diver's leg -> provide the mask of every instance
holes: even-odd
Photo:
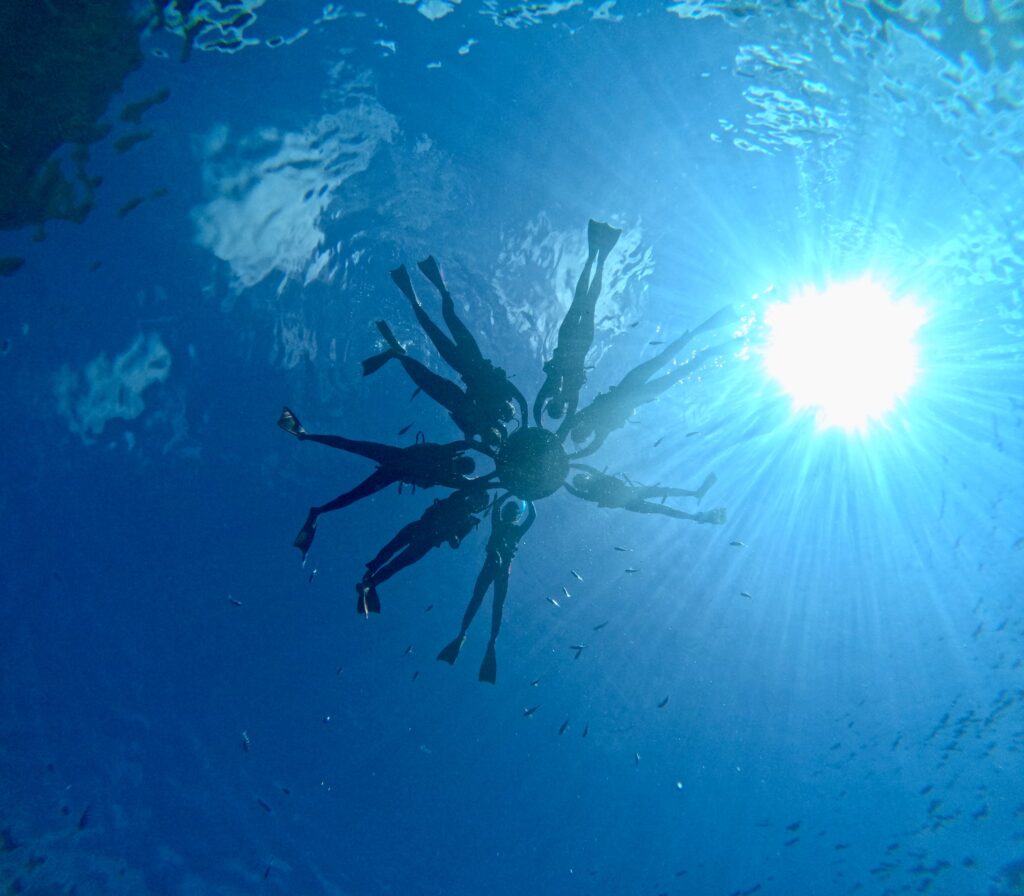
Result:
[[[401,356],[399,359],[406,372],[418,387],[450,412],[456,412],[462,407],[465,397],[463,392],[455,383],[435,373],[420,362],[407,356]]]
[[[380,464],[386,464],[395,463],[402,450],[390,445],[369,441],[349,439],[341,436],[312,434],[306,433],[299,435],[300,440],[313,442],[368,458]]]
[[[716,508],[712,510],[695,513],[689,513],[669,506],[658,504],[652,504],[638,499],[625,505],[625,509],[635,512],[660,514],[678,519],[686,519],[700,523],[723,524],[726,520],[726,512],[724,508]]]
[[[378,585],[389,579],[403,569],[415,563],[424,557],[434,545],[429,539],[421,537],[413,537],[401,552],[384,565],[380,567],[369,577],[373,585]]]
[[[324,505],[311,507],[306,520],[292,543],[301,551],[304,561],[315,536],[317,522],[320,515],[343,508],[386,487],[396,481],[393,475],[378,469],[357,486]]]
[[[645,499],[651,498],[688,497],[702,498],[709,488],[713,485],[717,478],[714,473],[710,473],[699,488],[695,490],[690,490],[672,487],[654,486],[641,486],[636,489],[637,498]]]
[[[495,643],[499,633],[502,620],[503,606],[507,595],[510,566],[506,564],[498,570],[494,577],[491,634],[479,672],[479,680],[491,683],[496,683],[496,658]]]
[[[482,602],[483,598],[495,575],[495,565],[489,555],[476,580],[471,598],[466,609],[459,632],[455,639],[439,652],[437,659],[453,664],[457,658],[469,628]]]
[[[434,286],[442,299],[442,315],[466,366],[482,363],[485,359],[473,334],[459,318],[451,295],[446,286],[436,261],[431,255],[417,264],[420,270]]]
[[[462,376],[464,373],[465,363],[460,353],[458,345],[429,317],[415,293],[407,270],[403,265],[391,272],[391,277],[410,303],[417,319],[421,326],[446,362]],[[421,261],[420,266],[422,270],[423,263]]]

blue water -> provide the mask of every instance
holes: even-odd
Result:
[[[0,885],[9,893],[567,894],[926,894],[996,896],[1024,893],[1024,330],[1023,19],[1009,4],[900,8],[843,4],[573,2],[528,4],[380,0],[324,5],[282,0],[258,6],[238,52],[217,52],[209,28],[181,63],[182,36],[161,28],[142,35],[143,63],[109,104],[110,136],[92,147],[89,171],[104,178],[87,220],[0,234],[0,254],[26,257],[24,268],[0,282],[3,396],[0,571]],[[732,302],[753,324],[743,351],[725,353],[614,434],[593,462],[641,481],[696,487],[712,470],[719,479],[702,506],[728,508],[724,527],[597,508],[560,493],[544,500],[514,562],[494,687],[476,680],[490,616],[486,602],[454,668],[433,659],[455,633],[484,555],[485,529],[381,585],[382,615],[358,617],[353,586],[369,557],[437,493],[388,490],[323,520],[305,568],[291,542],[307,511],[369,475],[369,461],[292,440],[273,424],[285,403],[312,429],[401,444],[458,437],[449,420],[392,368],[363,380],[357,362],[381,348],[373,322],[382,317],[436,369],[443,369],[387,272],[434,253],[483,348],[532,399],[584,258],[589,217],[624,229],[607,269],[587,394],[607,387],[664,341]],[[890,415],[861,434],[817,430],[763,374],[756,323],[766,303],[806,286],[871,272],[926,308],[919,381]],[[120,154],[120,109],[166,86],[171,95],[142,116],[153,136]],[[230,18],[209,0],[194,15]]]

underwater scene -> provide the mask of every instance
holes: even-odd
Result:
[[[6,409],[0,448],[0,894],[135,894],[786,896],[1024,895],[1024,13],[1016,0],[345,0],[11,0],[0,8],[0,381]]]

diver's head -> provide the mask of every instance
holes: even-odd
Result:
[[[567,408],[567,402],[561,398],[557,398],[549,401],[546,407],[546,411],[549,417],[555,420],[561,419],[565,415]]]
[[[500,514],[501,520],[507,523],[511,523],[515,521],[525,509],[525,502],[517,500],[508,500],[502,507]]]
[[[456,475],[466,477],[471,475],[475,469],[476,464],[473,458],[465,455],[459,455],[454,462],[454,471]]]
[[[591,481],[591,478],[589,474],[582,472],[577,472],[573,477],[573,485],[578,489],[586,489],[589,485]]]
[[[491,426],[481,433],[481,438],[485,446],[490,449],[496,451],[501,448],[506,440],[507,434],[503,427],[495,426]]]
[[[503,423],[507,423],[515,418],[516,407],[512,400],[506,400],[499,405],[497,411],[498,417]]]
[[[570,433],[573,440],[576,444],[582,444],[592,437],[595,433],[593,427],[583,423],[579,423],[571,429]]]

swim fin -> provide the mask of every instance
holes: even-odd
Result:
[[[377,320],[376,325],[378,330],[391,350],[400,355],[407,354],[404,348],[399,342],[388,324],[383,320]]]
[[[317,517],[311,510],[305,522],[293,541],[293,545],[301,551],[304,562],[316,533],[316,527]]]
[[[461,634],[439,652],[437,659],[453,665],[459,654],[461,647],[465,640],[465,635]]]
[[[293,412],[287,407],[283,407],[278,422],[278,426],[287,432],[294,435],[299,439],[307,433]]]
[[[496,656],[494,642],[489,642],[487,648],[485,655],[480,667],[479,674],[479,680],[487,683],[496,684]]]
[[[700,501],[713,484],[717,481],[717,477],[713,472],[708,474],[708,475],[698,490],[694,493],[698,500]]]
[[[390,275],[393,281],[409,301],[415,305],[420,305],[419,300],[414,291],[408,271],[404,265],[400,265],[399,267],[391,271]]]
[[[606,256],[615,246],[622,232],[621,230],[602,222],[598,222],[591,219],[588,223],[588,247],[590,252]]]
[[[437,263],[433,256],[429,256],[418,263],[418,268],[423,274],[442,295],[447,294],[447,290]]]
[[[362,376],[367,376],[375,372],[390,360],[397,357],[395,350],[389,349],[365,359],[361,362],[362,372]]]

